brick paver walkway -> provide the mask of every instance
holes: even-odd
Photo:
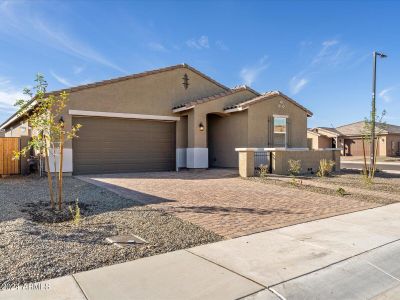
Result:
[[[155,208],[163,209],[181,218],[206,228],[226,237],[236,237],[262,231],[331,216],[378,206],[377,204],[369,203],[346,198],[331,196],[256,182],[237,177],[236,171],[220,169],[209,170],[173,172],[146,173],[85,176],[79,178],[96,184],[118,193],[123,196],[131,198],[150,205]]]

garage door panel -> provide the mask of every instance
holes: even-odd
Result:
[[[86,117],[73,117],[74,124],[80,123],[82,127],[79,132],[79,138],[73,140],[73,151],[74,173],[79,174],[110,173],[125,172],[152,171],[167,171],[175,169],[175,123],[168,122],[122,119],[110,118]]]

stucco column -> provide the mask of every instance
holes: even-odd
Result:
[[[208,168],[208,157],[207,134],[207,119],[205,114],[197,112],[195,107],[189,116],[188,123],[188,137],[187,160],[187,168]]]
[[[254,175],[254,151],[239,151],[239,173],[241,177],[253,177]]]

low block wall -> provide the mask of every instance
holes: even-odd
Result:
[[[272,173],[282,175],[288,175],[289,171],[289,165],[288,161],[291,159],[296,160],[300,160],[302,168],[301,173],[304,174],[314,172],[314,173],[318,172],[320,160],[324,159],[331,160],[335,162],[334,171],[340,171],[340,149],[334,149],[330,150],[326,149],[322,149],[320,150],[291,151],[276,151],[272,153]]]
[[[243,177],[251,177],[255,175],[254,153],[257,152],[263,151],[272,153],[271,158],[271,170],[273,174],[284,175],[289,175],[289,165],[288,161],[292,159],[295,160],[300,160],[302,168],[300,173],[305,174],[316,173],[319,168],[319,164],[321,159],[331,160],[335,162],[334,171],[340,171],[340,155],[341,149],[326,149],[310,150],[302,148],[298,149],[290,148],[285,149],[267,148],[237,148],[236,150],[239,156],[239,174]]]

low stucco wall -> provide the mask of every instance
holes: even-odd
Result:
[[[318,172],[320,160],[325,159],[335,161],[334,171],[340,171],[340,153],[341,149],[324,149],[318,150],[296,149],[269,150],[268,148],[263,149],[257,148],[237,148],[239,159],[239,174],[243,177],[251,177],[255,175],[254,164],[254,152],[267,151],[272,153],[271,162],[271,170],[273,174],[284,175],[289,175],[289,165],[288,161],[292,159],[295,160],[300,160],[302,168],[300,173],[304,174],[313,172],[314,173]]]
[[[289,171],[289,160],[300,160],[302,168],[300,173],[307,174],[305,173],[317,172],[319,168],[319,164],[321,159],[333,160],[335,163],[334,171],[340,171],[340,150],[338,149],[333,150],[327,149],[322,149],[323,150],[287,151],[276,151],[272,153],[272,173],[282,175],[288,175]]]

